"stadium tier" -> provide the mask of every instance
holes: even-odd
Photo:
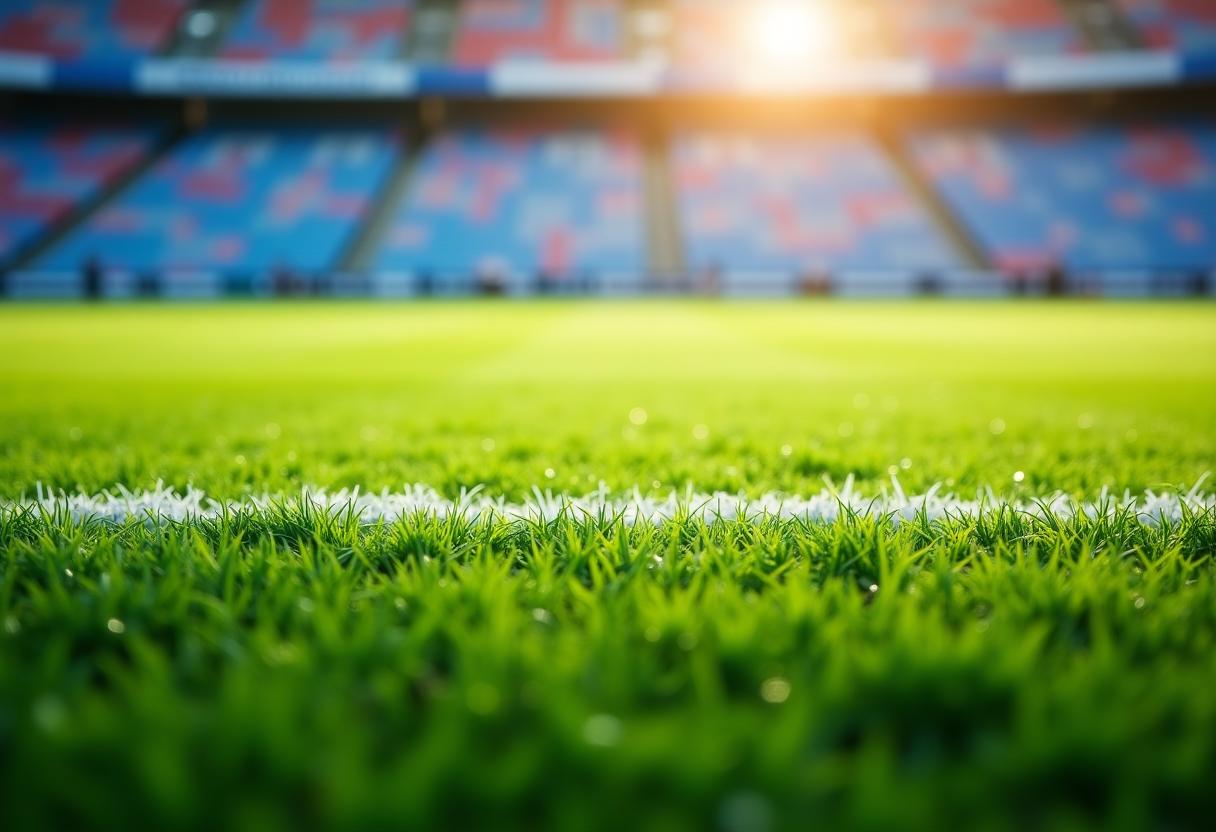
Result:
[[[399,152],[399,139],[388,130],[283,128],[214,129],[192,136],[139,180],[38,261],[40,269],[75,269],[95,258],[107,269],[199,269],[263,271],[280,268],[316,273],[334,268]]]
[[[623,271],[636,275],[644,271],[645,253],[640,149],[633,137],[607,131],[467,131],[443,133],[426,149],[418,163],[411,186],[393,213],[393,220],[373,261],[376,269],[461,274],[491,270],[508,279],[556,278]]]
[[[869,3],[876,21],[886,21],[895,52],[904,55],[927,55],[936,63],[947,66],[991,64],[1021,55],[1061,54],[1082,50],[1083,42],[1054,0],[956,0],[944,3],[939,0],[880,0]]]
[[[1118,4],[1127,18],[1137,30],[1144,44],[1153,48],[1176,49],[1186,52],[1209,52],[1216,49],[1216,3],[1211,0],[1118,0]]]
[[[911,136],[910,145],[915,160],[996,265],[1010,270],[1039,269],[1055,263],[1073,270],[1168,269],[1208,270],[1216,266],[1216,124],[1166,125],[1121,128],[977,129],[924,131]]]
[[[623,6],[615,0],[468,0],[461,7],[458,27],[452,49],[452,62],[465,66],[483,66],[498,62],[527,60],[575,61],[621,59],[623,53]]]
[[[396,57],[405,36],[410,16],[410,0],[250,0],[234,26],[221,53],[222,57],[238,59],[277,60],[369,61]]]
[[[936,268],[957,266],[958,258],[875,143],[861,133],[841,132],[775,136],[717,133],[690,134],[677,138],[672,149],[672,171],[687,266],[698,270],[798,272],[836,269]]]
[[[800,56],[812,59],[928,58],[942,67],[991,65],[1018,56],[1063,54],[1081,50],[1085,43],[1053,0],[824,0],[804,5],[804,11],[778,23],[802,28]],[[756,28],[753,7],[730,0],[672,0],[673,62],[679,66],[727,69],[742,56],[763,60],[783,35]]]
[[[159,132],[150,128],[118,124],[78,123],[64,121],[39,123],[27,121],[0,123],[0,265],[7,262],[129,171],[150,151]]]
[[[167,43],[181,14],[191,4],[191,0],[4,0],[0,5],[0,49],[43,54],[66,60],[94,58],[132,58],[152,53]]]

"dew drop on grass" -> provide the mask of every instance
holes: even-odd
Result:
[[[790,695],[791,687],[788,681],[782,677],[772,677],[763,682],[760,689],[760,695],[763,700],[771,704],[779,704],[785,702]]]
[[[708,438],[709,434],[709,427],[703,424],[694,425],[692,432],[694,439],[702,441]]]
[[[907,470],[911,468],[914,462],[909,458],[903,458],[900,462],[900,466],[902,469]]]
[[[661,633],[657,627],[651,626],[644,631],[644,637],[648,642],[655,643],[659,641]]]
[[[6,617],[5,622],[5,631],[11,635],[16,635],[21,629],[20,624],[17,618],[11,615]]]
[[[995,418],[990,423],[990,430],[993,435],[999,435],[1003,434],[1006,428],[1006,424],[1004,420],[999,418]]]
[[[495,443],[493,439],[486,438],[481,442],[481,446],[484,452],[492,452],[495,448]]]
[[[1016,471],[1013,476],[1014,482],[1020,483],[1024,481],[1025,475],[1023,471]]]
[[[623,727],[620,720],[608,714],[599,714],[589,717],[583,726],[583,737],[588,744],[601,747],[609,747],[616,746],[620,741],[623,731]]]
[[[121,634],[125,632],[125,624],[119,619],[112,618],[107,623],[107,627],[109,631],[115,634]]]
[[[246,457],[243,455],[238,455],[234,458],[237,465],[244,465],[246,462]]]
[[[781,454],[787,457],[791,456],[793,452],[792,445],[786,444],[781,447]]]
[[[639,426],[643,425],[647,422],[648,416],[647,412],[643,409],[639,407],[634,407],[629,414],[629,419],[632,424]]]
[[[544,472],[545,476],[549,479],[554,479],[556,476],[556,471],[552,468],[546,468]]]
[[[893,476],[898,474],[900,469],[898,465],[892,465],[888,467],[888,473]]]
[[[265,434],[271,439],[276,439],[280,437],[282,432],[280,426],[276,423],[272,422],[265,425]]]

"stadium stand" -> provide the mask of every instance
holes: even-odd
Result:
[[[776,272],[795,274],[816,270],[865,269],[949,268],[958,265],[958,258],[873,141],[858,132],[776,135],[709,133],[682,135],[674,142],[672,166],[687,266],[701,270]]]
[[[0,264],[7,263],[86,202],[92,199],[135,167],[151,150],[159,134],[156,129],[125,124],[22,121],[18,122],[0,122]]]
[[[644,220],[641,201],[641,163],[639,146],[631,136],[605,131],[489,130],[442,133],[425,151],[417,165],[411,188],[394,210],[393,219],[374,259],[378,269],[464,275],[492,269],[514,284],[541,276],[557,280],[582,275],[600,275],[614,271],[642,272],[644,265]]]
[[[1163,49],[1176,49],[1186,52],[1216,52],[1216,3],[1211,0],[1118,0],[1118,6],[1137,31],[1146,46]]]
[[[348,62],[391,58],[397,55],[409,24],[411,0],[251,0],[236,22],[221,52],[223,57],[250,60],[298,60],[305,59]]]
[[[28,0],[4,0],[0,7],[0,49],[43,54],[65,60],[105,58],[128,59],[153,53],[168,41],[180,16],[190,4],[189,0]]]
[[[452,50],[452,62],[462,66],[483,66],[502,61],[537,60],[564,61],[589,61],[619,59],[624,51],[622,5],[614,0],[469,0],[462,5]]]
[[[1122,127],[1060,127],[1033,129],[956,129],[917,131],[909,139],[914,159],[997,266],[1012,271],[1061,265],[1073,270],[1168,269],[1207,270],[1216,266],[1216,124]]]
[[[1084,41],[1054,0],[824,0],[814,5],[820,14],[806,19],[808,25],[818,22],[833,33],[813,48],[843,59],[869,59],[887,57],[921,57],[945,67],[992,65],[1015,56],[1070,53],[1084,49]],[[672,0],[673,38],[673,62],[679,66],[722,69],[750,53],[754,59],[758,44],[748,43],[752,29],[747,18],[755,9],[732,0]]]
[[[73,269],[96,257],[107,269],[202,269],[261,272],[278,268],[310,273],[334,269],[399,152],[399,138],[389,130],[289,128],[218,128],[194,135],[157,164],[142,178],[40,259],[38,269]]]

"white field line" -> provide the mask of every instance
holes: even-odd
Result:
[[[152,523],[216,517],[224,512],[263,512],[275,505],[298,505],[305,501],[321,511],[352,511],[366,524],[424,515],[440,518],[459,517],[476,522],[550,521],[562,516],[574,519],[612,519],[631,525],[642,523],[660,524],[677,517],[723,520],[793,519],[829,524],[851,513],[889,520],[894,525],[925,515],[931,520],[973,517],[1010,508],[1033,516],[1066,519],[1081,514],[1091,517],[1131,514],[1147,525],[1177,524],[1186,513],[1216,512],[1216,495],[1199,492],[1206,474],[1189,491],[1116,495],[1105,489],[1097,500],[1081,502],[1059,492],[1041,499],[1001,500],[990,489],[969,500],[935,487],[920,496],[907,496],[896,479],[878,495],[865,496],[855,490],[852,476],[840,490],[829,488],[809,497],[771,493],[758,497],[724,493],[672,492],[665,496],[645,495],[637,490],[613,493],[603,483],[598,490],[581,498],[534,488],[532,497],[517,503],[489,495],[480,487],[463,491],[455,501],[424,485],[406,486],[402,491],[381,491],[305,489],[298,495],[263,495],[222,502],[207,498],[203,491],[190,488],[183,494],[159,484],[156,489],[131,491],[121,486],[98,494],[45,494],[39,485],[37,498],[1,503],[4,508],[35,507],[79,521],[92,518],[119,523],[138,517]]]

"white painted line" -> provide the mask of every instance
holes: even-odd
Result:
[[[165,487],[132,491],[122,487],[96,494],[46,494],[39,485],[37,497],[0,504],[3,510],[40,509],[81,520],[95,518],[120,523],[138,517],[153,523],[215,517],[224,512],[263,512],[275,505],[298,505],[305,501],[323,511],[353,511],[364,524],[426,515],[442,518],[459,517],[476,522],[550,521],[563,516],[573,519],[617,519],[628,525],[643,523],[661,524],[675,518],[691,517],[712,521],[780,519],[832,523],[851,514],[888,520],[895,525],[924,515],[931,520],[980,516],[1010,509],[1033,516],[1066,519],[1081,514],[1091,517],[1131,514],[1146,525],[1176,524],[1188,513],[1216,511],[1216,495],[1199,492],[1206,475],[1189,491],[1119,495],[1105,489],[1096,500],[1079,502],[1060,492],[1039,499],[1001,500],[990,489],[969,499],[934,488],[924,495],[906,496],[897,479],[876,495],[865,496],[856,490],[851,476],[841,490],[825,489],[810,498],[773,493],[757,497],[727,493],[673,492],[663,495],[611,491],[601,483],[599,490],[579,498],[534,488],[532,496],[521,503],[490,495],[480,487],[463,491],[457,499],[448,499],[426,485],[406,486],[402,491],[381,491],[305,489],[298,495],[265,495],[224,502],[210,500],[203,491],[190,488],[184,494]]]

